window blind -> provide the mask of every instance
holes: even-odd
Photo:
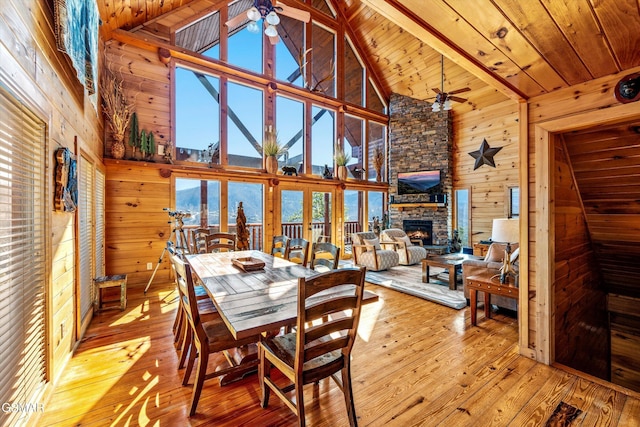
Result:
[[[45,313],[45,201],[51,199],[45,196],[45,175],[44,170],[45,148],[45,124],[0,85],[0,315],[2,320],[0,327],[0,403],[14,405],[39,405],[46,380]],[[33,412],[33,406],[31,411],[0,411],[0,426],[26,425]]]
[[[79,229],[80,284],[80,302],[81,318],[83,323],[93,308],[93,275],[94,271],[93,254],[93,208],[92,204],[93,196],[93,174],[94,166],[83,156],[81,156],[79,166],[79,198],[78,207]]]

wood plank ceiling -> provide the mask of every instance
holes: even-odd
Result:
[[[472,7],[466,0],[330,0],[338,13],[343,14],[380,83],[384,94],[396,93],[420,99],[433,100],[435,94],[432,89],[441,87],[441,54],[444,55],[444,91],[468,87],[472,90],[459,95],[469,100],[462,104],[454,103],[454,111],[465,112],[508,99],[524,99],[640,66],[640,6],[636,0],[599,1],[591,0],[474,0]],[[130,30],[178,8],[201,10],[225,3],[220,0],[112,0],[107,2],[98,1],[102,23],[101,32],[106,41],[114,29]],[[302,5],[303,1],[285,0],[286,4],[299,8],[311,7],[319,0],[308,0],[312,6]]]

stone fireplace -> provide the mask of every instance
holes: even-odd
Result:
[[[450,111],[432,112],[431,103],[392,93],[390,103],[389,172],[390,195],[389,214],[389,227],[405,229],[405,221],[423,221],[432,223],[429,233],[429,245],[436,245],[449,240],[452,227],[453,150],[453,126]],[[398,173],[407,172],[430,171],[439,170],[441,181],[436,191],[438,199],[434,200],[434,194],[398,194]]]
[[[430,246],[433,244],[432,233],[432,221],[426,220],[403,220],[402,224],[403,224],[402,228],[411,240],[421,240],[424,247],[425,246]]]

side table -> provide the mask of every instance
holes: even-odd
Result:
[[[476,327],[477,321],[477,292],[480,291],[484,293],[484,301],[485,319],[491,319],[491,311],[490,307],[492,294],[512,298],[517,300],[519,295],[519,288],[514,286],[512,283],[500,284],[498,277],[485,275],[473,275],[466,278],[466,285],[469,289],[471,313],[471,324]]]
[[[119,307],[121,311],[125,310],[127,302],[126,290],[127,282],[127,274],[122,275],[102,276],[94,279],[95,292],[94,307],[94,312],[96,312],[104,309],[104,303],[108,303],[119,302]],[[120,287],[120,298],[112,300],[102,300],[102,290],[106,288],[110,288],[113,287]]]

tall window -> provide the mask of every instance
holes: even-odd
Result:
[[[228,86],[228,116],[227,120],[228,136],[228,164],[231,165],[255,168],[262,168],[262,141],[264,132],[263,117],[263,91],[229,81]]]
[[[350,160],[347,165],[348,169],[348,175],[357,179],[366,179],[365,172],[363,169],[364,159],[363,140],[364,142],[364,121],[360,118],[348,115],[345,115],[344,126],[344,152],[350,155]]]
[[[177,67],[176,72],[176,160],[220,164],[219,152],[220,142],[220,103],[219,90],[220,82],[218,78],[193,70]]]
[[[386,211],[383,204],[384,198],[384,193],[370,191],[367,193],[368,197],[368,218],[371,230],[373,230],[373,226],[377,223],[380,228],[385,228],[384,224],[386,217]]]
[[[264,188],[262,184],[242,182],[228,182],[228,201],[229,205],[227,219],[227,230],[234,233],[237,232],[237,218],[238,208],[241,202],[246,219],[246,225],[249,232],[249,249],[254,250],[262,250],[263,246],[263,219],[264,205],[263,198]]]
[[[279,141],[285,150],[284,154],[278,159],[280,167],[285,166],[289,166],[294,167],[302,172],[302,168],[304,159],[304,103],[288,98],[281,96],[276,97],[276,127]]]
[[[369,122],[368,142],[367,146],[368,152],[368,160],[367,175],[369,180],[374,180],[380,182],[384,182],[387,180],[386,174],[387,172],[385,167],[386,163],[386,126],[373,122]]]
[[[312,136],[311,147],[312,173],[321,177],[326,166],[332,172],[334,163],[333,159],[335,143],[335,112],[330,110],[314,106],[312,109]]]
[[[277,30],[282,42],[276,43],[275,48],[276,62],[275,67],[277,79],[298,86],[304,86],[304,63],[307,56],[301,60],[300,55],[304,54],[305,50],[304,26],[303,22],[280,14],[280,23]]]
[[[329,29],[314,22],[312,30],[312,69],[311,86],[313,90],[332,97],[336,97],[335,82],[336,58],[335,51],[335,34]]]
[[[456,217],[455,228],[457,231],[463,247],[471,247],[470,232],[470,207],[469,203],[470,197],[470,191],[467,189],[459,189],[455,191],[455,219]]]
[[[519,207],[519,202],[520,194],[519,187],[508,187],[507,192],[508,190],[508,217],[510,218],[515,217],[519,217],[520,210]]]
[[[344,80],[345,92],[345,101],[358,105],[363,105],[364,97],[364,86],[365,74],[364,69],[357,54],[350,41],[349,38],[345,38],[344,44],[345,52],[345,76]]]

